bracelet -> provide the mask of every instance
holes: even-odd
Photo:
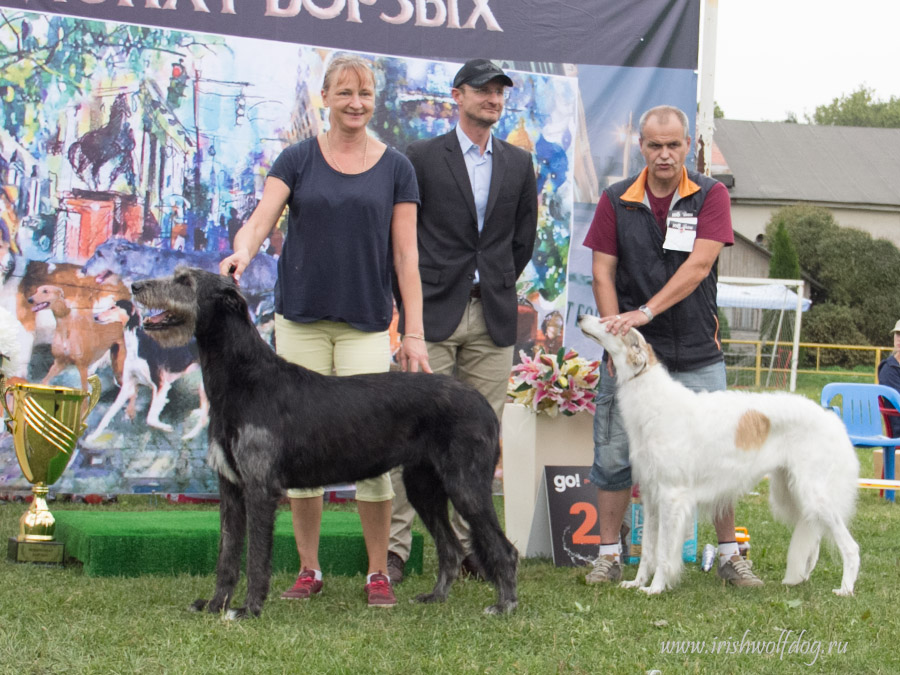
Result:
[[[414,333],[410,333],[408,334],[404,334],[403,339],[409,338],[413,338],[425,341],[425,337],[424,334]]]

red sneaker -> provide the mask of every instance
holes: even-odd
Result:
[[[392,607],[397,604],[397,601],[392,588],[391,583],[388,577],[379,571],[378,573],[372,575],[370,582],[365,585],[365,590],[367,597],[367,602],[369,607]]]
[[[298,576],[296,581],[292,588],[284,592],[280,597],[283,599],[307,599],[322,592],[323,584],[323,580],[316,580],[314,571],[304,568]]]

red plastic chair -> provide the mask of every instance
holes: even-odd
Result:
[[[879,410],[882,416],[885,429],[885,433],[891,431],[891,426],[890,417],[900,417],[900,412],[887,401],[883,397],[879,397]],[[883,453],[882,461],[881,478],[885,478],[885,459]],[[884,494],[884,489],[878,492],[882,497]],[[882,452],[884,453],[890,450],[883,447]]]

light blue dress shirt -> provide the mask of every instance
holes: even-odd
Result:
[[[457,125],[456,131],[465,162],[473,193],[476,210],[478,231],[482,232],[492,176],[492,135],[489,135],[484,154],[481,154],[479,146],[468,138],[459,125]],[[479,281],[477,268],[475,282]]]

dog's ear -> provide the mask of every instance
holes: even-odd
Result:
[[[236,283],[231,277],[222,280],[223,286],[222,301],[229,310],[235,311],[248,314],[249,310],[247,302]]]
[[[638,373],[650,364],[649,359],[652,353],[648,351],[649,346],[638,332],[632,328],[628,332],[624,338],[627,349],[627,362],[633,368],[635,373]]]
[[[651,345],[645,341],[644,345],[647,355],[647,365],[650,366],[659,363],[659,359],[655,356],[655,352]]]

